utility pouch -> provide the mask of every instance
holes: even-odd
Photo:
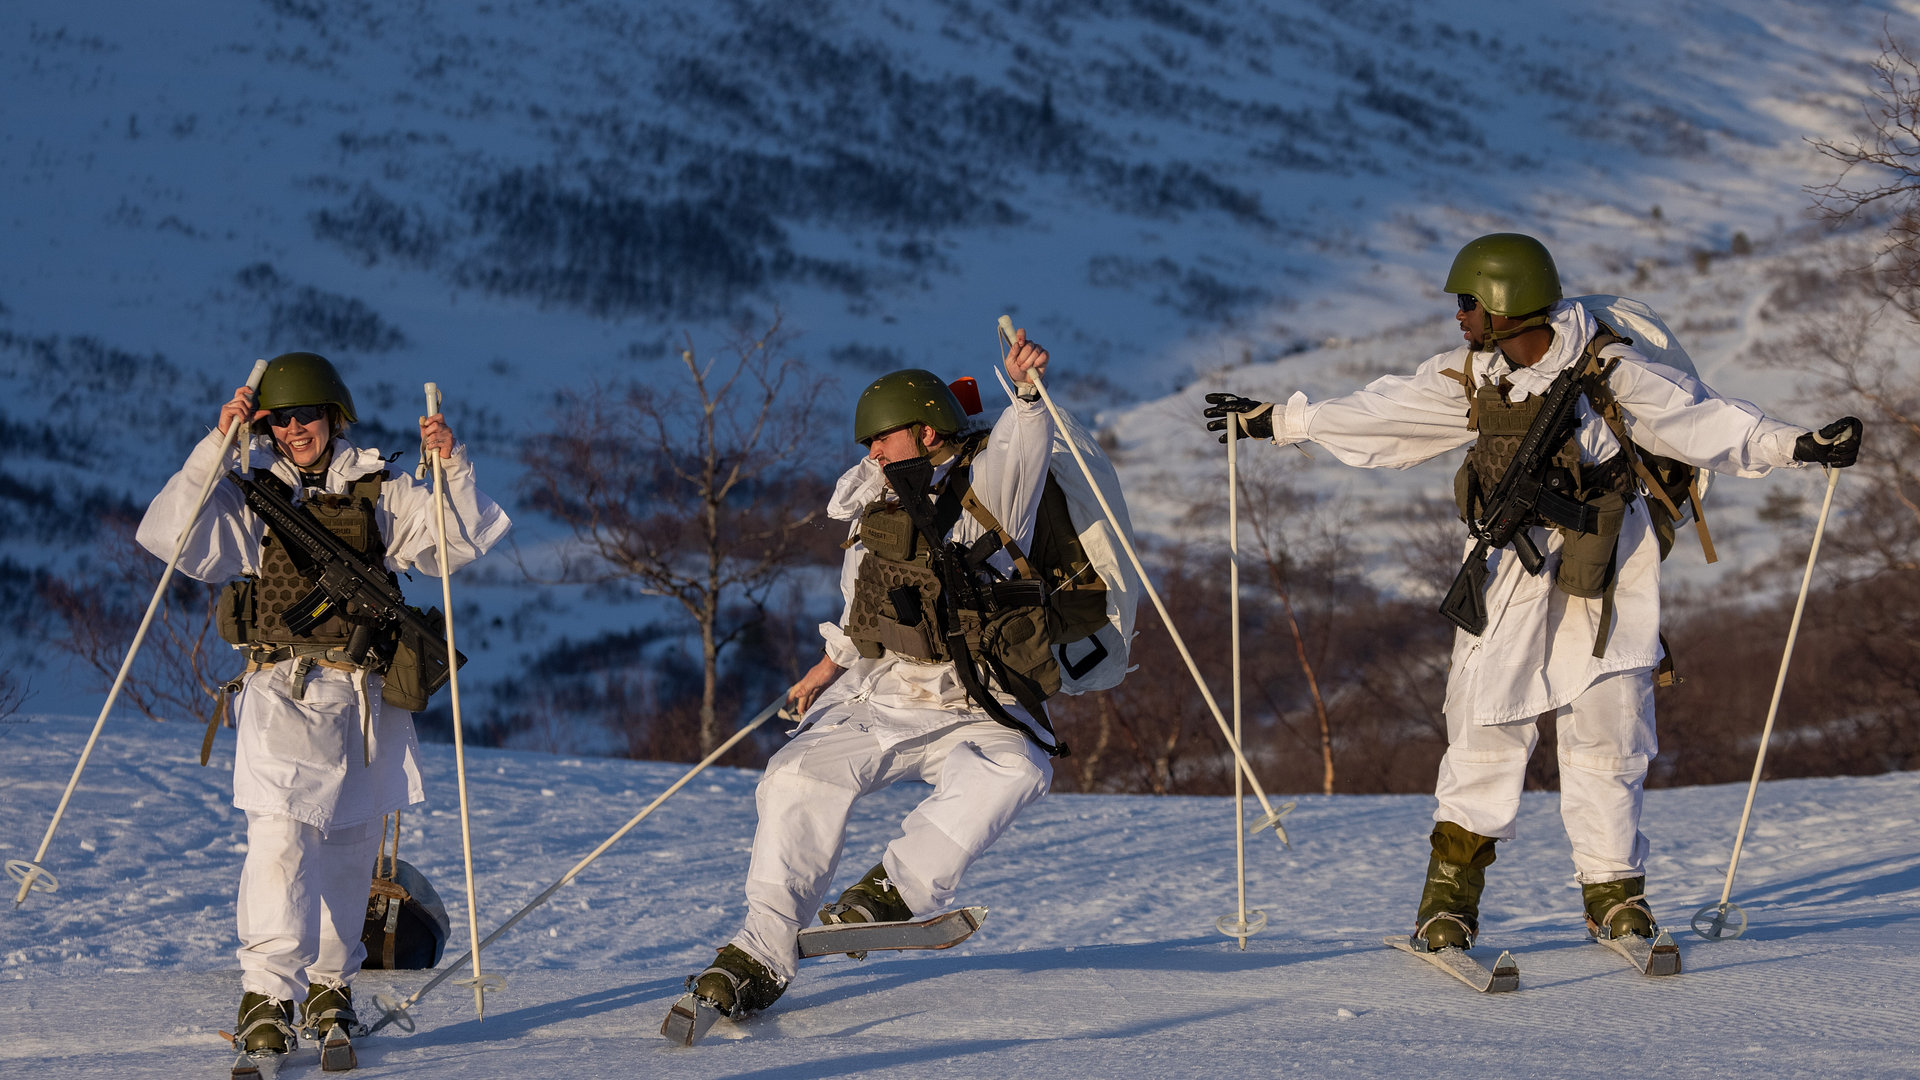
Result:
[[[882,503],[870,508],[861,521],[859,529],[860,542],[870,552],[891,561],[904,562],[913,561],[916,538],[915,528],[907,513],[901,508]]]
[[[1455,504],[1461,521],[1471,523],[1479,518],[1481,511],[1481,494],[1477,471],[1474,463],[1471,459],[1463,461],[1455,473],[1453,487]]]
[[[254,637],[255,578],[243,577],[228,583],[220,592],[216,605],[217,630],[222,640],[234,645],[249,645]]]
[[[449,681],[451,673],[446,667],[431,663],[420,651],[409,637],[403,635],[396,644],[383,678],[381,696],[385,704],[413,713],[423,711],[434,693]],[[444,618],[437,608],[422,613],[427,622],[444,633]],[[454,660],[456,666],[465,664],[466,656],[456,653]]]
[[[916,563],[891,561],[871,557],[863,561],[855,583],[855,602],[843,628],[865,658],[875,659],[890,651],[920,660],[941,661],[949,659],[932,617],[941,601],[941,582],[932,570]]]
[[[1047,621],[1044,609],[1038,606],[1021,606],[1003,610],[982,622],[980,634],[981,651],[996,660],[1012,673],[1028,681],[1028,689],[1036,691],[1042,700],[1060,691],[1060,672],[1047,631]]]
[[[1615,571],[1615,549],[1623,524],[1627,505],[1625,497],[1618,493],[1606,492],[1584,503],[1594,511],[1586,517],[1592,522],[1589,531],[1581,532],[1560,529],[1562,544],[1555,584],[1569,596],[1592,599],[1605,595]]]

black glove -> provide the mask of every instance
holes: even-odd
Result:
[[[1274,404],[1226,393],[1209,393],[1204,397],[1209,406],[1203,412],[1203,416],[1209,418],[1207,430],[1221,433],[1218,440],[1222,444],[1226,443],[1227,413],[1242,414],[1237,430],[1240,438],[1251,437],[1270,439],[1274,436],[1273,419]]]
[[[1863,423],[1857,418],[1848,416],[1836,421],[1817,431],[1802,435],[1796,442],[1793,454],[1794,460],[1838,468],[1851,467],[1857,460],[1863,436]]]

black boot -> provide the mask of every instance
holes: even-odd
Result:
[[[782,995],[787,983],[742,949],[730,944],[720,949],[713,965],[688,980],[688,986],[695,996],[725,1016],[732,1018],[767,1008]]]
[[[1583,884],[1582,889],[1588,931],[1593,937],[1616,939],[1631,935],[1647,938],[1655,937],[1658,929],[1644,895],[1645,877],[1641,876],[1596,884]]]
[[[357,1058],[350,1039],[367,1033],[353,1011],[350,987],[311,983],[302,1014],[302,1027],[308,1038],[319,1044],[322,1071],[346,1071],[357,1067]]]
[[[240,1004],[235,1036],[237,1048],[246,1052],[267,1051],[284,1054],[289,1052],[297,1043],[292,1025],[294,1007],[291,1001],[273,999],[264,994],[245,992]]]
[[[1495,861],[1495,839],[1475,834],[1451,822],[1438,822],[1430,836],[1432,849],[1424,888],[1416,918],[1415,937],[1423,938],[1431,951],[1447,948],[1470,948],[1477,935],[1479,902],[1485,883],[1485,868]]]
[[[883,864],[874,867],[860,880],[841,894],[838,901],[823,908],[820,913],[821,924],[864,922],[894,922],[912,920],[913,912],[889,878]]]

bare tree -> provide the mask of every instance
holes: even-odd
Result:
[[[1339,529],[1321,530],[1322,508],[1319,500],[1300,492],[1275,472],[1242,472],[1239,479],[1240,493],[1269,586],[1282,609],[1296,659],[1307,688],[1318,728],[1322,794],[1332,795],[1336,777],[1332,726],[1293,597],[1299,572],[1337,573],[1345,549]],[[1286,535],[1289,524],[1314,531],[1322,542],[1304,566],[1294,553],[1300,546]]]
[[[1881,54],[1873,65],[1874,86],[1863,106],[1868,131],[1864,137],[1850,140],[1810,140],[1816,149],[1841,164],[1840,175],[1830,183],[1809,188],[1817,210],[1836,223],[1885,214],[1889,218],[1878,253],[1877,267],[1885,298],[1899,305],[1910,317],[1920,317],[1920,223],[1920,67],[1908,47],[1886,35]]]
[[[789,570],[819,548],[824,487],[812,469],[820,436],[814,414],[824,383],[786,353],[778,319],[762,333],[735,337],[722,357],[699,359],[690,335],[680,353],[678,378],[653,373],[562,395],[554,430],[529,442],[521,456],[528,469],[523,491],[537,508],[570,527],[587,559],[562,568],[566,581],[632,582],[642,593],[674,599],[699,630],[703,678],[698,720],[699,750],[708,753],[723,740],[717,711],[722,653],[758,622],[770,593]]]
[[[119,696],[151,720],[198,716],[217,706],[221,684],[241,666],[214,630],[215,605],[221,586],[175,574]],[[99,677],[99,689],[105,691],[119,670],[161,570],[160,563],[135,541],[133,523],[114,517],[104,522],[89,577],[76,583],[51,578],[40,587],[41,599],[64,623],[67,650]]]
[[[12,671],[0,671],[0,721],[16,713],[30,693],[30,688],[27,682],[16,677]]]

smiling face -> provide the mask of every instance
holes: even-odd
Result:
[[[311,470],[327,453],[331,440],[331,426],[323,408],[316,417],[310,407],[306,409],[276,411],[276,415],[269,420],[272,436],[283,454],[300,470]]]

